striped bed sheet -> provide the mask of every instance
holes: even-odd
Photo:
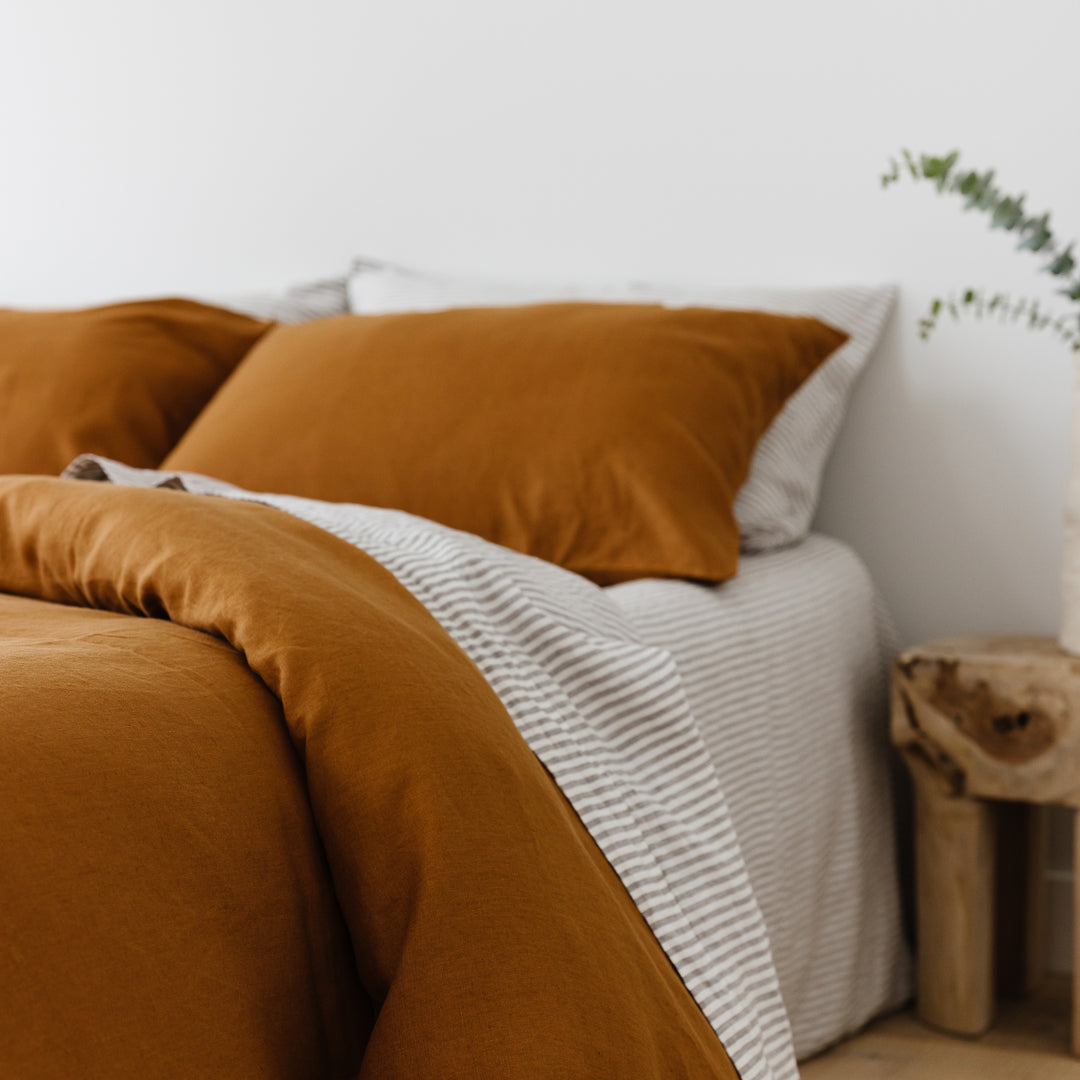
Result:
[[[199,475],[134,469],[88,455],[76,460],[64,474],[71,478],[185,490],[268,504],[317,525],[371,555],[423,604],[477,666],[610,863],[718,1037],[743,1080],[796,1080],[797,1070],[790,1029],[760,908],[752,889],[728,807],[668,651],[647,645],[606,591],[567,570],[400,511],[249,492]]]
[[[717,589],[651,580],[602,590],[568,571],[401,512],[248,492],[204,477],[132,469],[98,458],[76,460],[65,475],[144,486],[170,486],[273,505],[325,529],[371,554],[425,605],[485,675],[537,757],[544,763],[618,874],[745,1080],[791,1080],[797,1054],[805,1056],[906,995],[909,970],[900,937],[883,730],[874,730],[885,655],[867,574],[846,547],[819,537],[778,553],[744,558],[739,578]]]
[[[671,653],[730,809],[750,877],[765,920],[799,1059],[808,1057],[911,996],[911,965],[900,924],[892,808],[884,794],[889,788],[885,693],[892,638],[871,580],[859,558],[839,541],[814,534],[794,547],[743,558],[737,578],[719,587],[647,579],[607,589],[646,641]]]

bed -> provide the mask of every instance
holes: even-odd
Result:
[[[9,409],[0,475],[0,692],[5,720],[6,939],[0,958],[8,998],[0,1041],[11,1075],[420,1076],[796,1076],[796,1061],[905,999],[909,976],[899,920],[881,706],[887,647],[865,569],[842,544],[805,534],[841,406],[889,308],[885,289],[786,296],[770,314],[757,302],[646,295],[641,288],[506,290],[438,281],[362,260],[351,279],[221,306],[166,300],[77,313],[0,313],[0,409]],[[37,381],[77,405],[49,431],[27,413]],[[530,355],[559,370],[556,392],[526,373]],[[29,375],[25,356],[58,358]]]
[[[744,558],[738,577],[720,588],[653,579],[614,586],[611,593],[647,641],[667,649],[676,661],[693,712],[725,793],[768,931],[798,1058],[811,1056],[877,1014],[899,1006],[910,994],[910,963],[899,920],[892,816],[880,793],[891,785],[883,738],[887,729],[886,692],[892,637],[870,577],[854,552],[837,540],[813,534],[796,546]]]

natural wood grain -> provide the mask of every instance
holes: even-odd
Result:
[[[995,819],[992,806],[980,800],[952,797],[941,792],[937,785],[916,774],[916,872],[918,929],[917,996],[919,1016],[928,1023],[958,1034],[977,1035],[985,1031],[992,1021],[994,1000],[994,899]]]
[[[909,761],[916,758],[929,766],[944,789],[954,794],[1029,802],[1076,805],[1080,791],[1080,660],[1063,652],[1048,638],[955,638],[932,642],[903,653],[894,667],[892,737]]]
[[[1046,979],[1040,991],[1030,999],[1002,1003],[995,1026],[979,1040],[961,1039],[933,1031],[916,1019],[910,1010],[878,1021],[861,1034],[800,1066],[802,1080],[1080,1080],[1080,1064],[1069,1055],[1069,980],[1055,977]]]
[[[993,862],[991,813],[1000,819],[1003,835],[1012,831],[1001,852],[1007,863],[997,884],[1004,905],[997,925],[999,950],[997,967],[1014,989],[1024,990],[1036,984],[1042,975],[1046,821],[1042,808],[1049,803],[1080,807],[1080,661],[1049,638],[970,637],[938,640],[903,653],[893,667],[891,733],[911,772],[917,796],[918,1012],[924,1019],[959,1034],[977,1034],[991,1019],[993,979],[986,974],[994,933],[992,890],[986,885],[987,861]],[[1080,949],[1078,945],[1075,1016],[1071,1044],[1080,1055]],[[1017,803],[1040,807],[1023,823],[1017,815]],[[1073,861],[1080,868],[1080,842]],[[1073,917],[1080,920],[1080,900]]]

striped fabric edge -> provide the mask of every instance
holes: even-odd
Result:
[[[102,459],[82,459],[68,474],[92,479],[95,468],[111,481],[152,487],[177,476],[187,490],[268,504],[311,522],[372,555],[424,604],[477,666],[503,702],[527,743],[551,774],[622,881],[745,1080],[795,1080],[798,1075],[789,1026],[766,933],[725,798],[687,703],[671,655],[644,644],[604,590],[562,569],[402,512],[247,492],[203,477],[130,469]]]
[[[762,294],[758,305],[766,309],[813,316],[848,333],[850,338],[795,392],[759,441],[752,462],[749,476],[736,498],[735,509],[745,552],[763,552],[794,543],[808,535],[819,498],[823,472],[841,426],[851,394],[880,337],[895,301],[896,291],[893,286],[851,287],[808,291],[802,294]]]
[[[677,581],[646,580],[613,586],[608,592],[646,642],[672,653],[741,841],[748,873],[763,914],[799,1059],[813,1054],[858,1029],[878,1013],[897,1007],[912,994],[911,957],[904,938],[898,881],[896,811],[888,793],[895,766],[887,734],[888,677],[896,646],[886,610],[864,564],[850,548],[834,539],[813,534],[797,546],[744,558],[738,577],[718,588]]]

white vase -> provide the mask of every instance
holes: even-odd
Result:
[[[1062,649],[1074,655],[1080,655],[1080,352],[1074,355],[1074,400],[1068,477],[1064,503],[1064,534],[1062,588],[1062,615],[1059,642]]]

